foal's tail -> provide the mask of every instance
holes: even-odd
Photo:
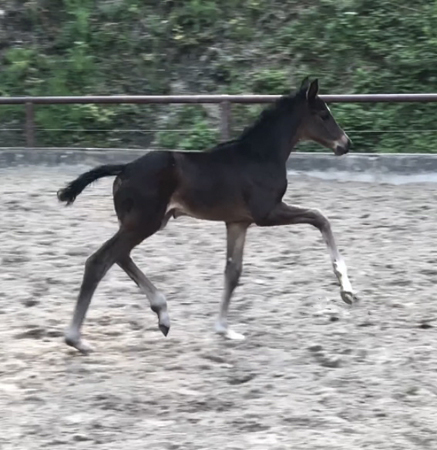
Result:
[[[124,163],[119,165],[102,165],[82,174],[78,178],[71,182],[64,188],[60,189],[57,193],[57,197],[62,202],[66,202],[67,206],[73,203],[78,195],[90,184],[100,178],[109,176],[113,176],[121,174],[125,167]]]

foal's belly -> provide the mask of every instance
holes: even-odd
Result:
[[[180,215],[187,215],[198,219],[229,222],[236,221],[253,221],[243,196],[244,184],[244,172],[240,165],[231,159],[227,160],[227,155],[213,155],[200,155],[176,155],[177,169],[177,187],[170,200],[167,207],[167,212],[173,211],[175,216]]]
[[[245,206],[237,203],[227,203],[209,205],[205,204],[200,205],[193,202],[186,202],[183,197],[176,195],[171,198],[171,199],[167,207],[166,213],[172,212],[174,218],[185,215],[198,219],[213,221],[234,222],[239,222],[243,221],[247,222],[251,222],[252,218],[250,213]]]
[[[226,189],[207,192],[204,191],[200,192],[195,189],[179,189],[173,194],[167,207],[167,212],[172,211],[175,218],[182,215],[186,215],[198,219],[214,221],[235,222],[245,221],[252,222],[251,214],[242,198],[237,191],[233,193]]]

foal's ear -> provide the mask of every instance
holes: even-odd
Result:
[[[300,90],[307,90],[309,86],[309,76],[306,76],[302,81],[301,83]]]
[[[319,89],[318,83],[318,79],[315,79],[309,86],[306,93],[307,100],[311,101],[315,99],[318,93]]]

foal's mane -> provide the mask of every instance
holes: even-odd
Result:
[[[275,124],[277,119],[285,114],[290,114],[293,110],[297,102],[297,98],[300,91],[291,94],[282,96],[271,105],[263,110],[255,121],[251,125],[247,126],[237,138],[221,143],[215,146],[211,151],[218,151],[228,147],[237,147],[239,153],[254,154],[260,155],[272,149],[266,149],[266,142],[275,138],[273,134],[276,130],[271,127]]]
[[[259,129],[263,128],[263,129],[267,128],[268,129],[270,125],[274,123],[276,118],[281,115],[285,112],[290,112],[294,108],[297,95],[297,93],[282,96],[271,105],[263,110],[253,124],[250,125],[245,128],[239,137],[239,140],[244,140],[253,136]]]

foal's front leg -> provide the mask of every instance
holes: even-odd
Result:
[[[227,247],[226,256],[225,279],[223,296],[221,302],[219,315],[216,322],[215,328],[217,333],[221,334],[230,339],[237,340],[243,340],[244,336],[228,328],[227,320],[227,316],[230,302],[233,292],[238,284],[242,269],[244,247],[248,224],[244,223],[227,223]]]
[[[257,222],[257,226],[270,226],[300,224],[309,224],[319,229],[327,246],[331,259],[335,275],[340,283],[341,295],[343,301],[348,304],[352,304],[357,299],[348,277],[346,265],[337,248],[336,244],[329,220],[319,211],[314,209],[304,208],[296,206],[289,206],[284,203],[280,203],[269,213],[267,217]]]

